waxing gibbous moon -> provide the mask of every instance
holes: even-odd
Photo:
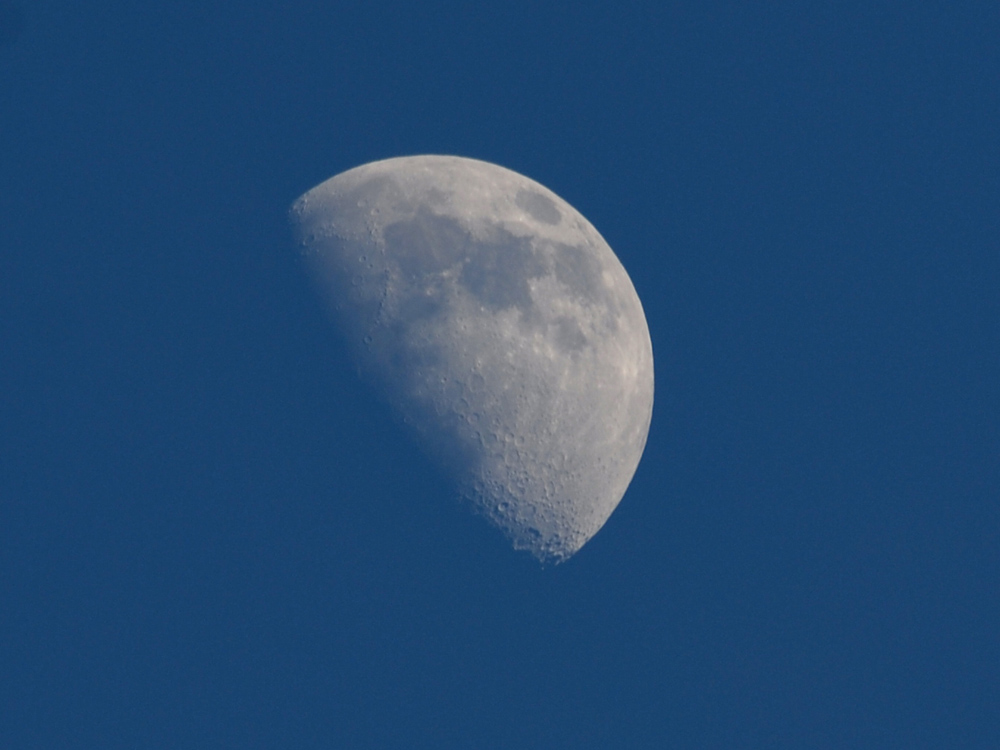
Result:
[[[296,236],[360,371],[369,378],[428,453],[450,476],[459,492],[508,537],[515,548],[528,551],[542,562],[562,562],[580,549],[604,524],[626,492],[645,446],[653,403],[653,364],[651,343],[641,303],[625,270],[605,240],[583,216],[549,189],[515,172],[483,161],[451,156],[412,156],[373,162],[339,174],[302,195],[289,212]]]

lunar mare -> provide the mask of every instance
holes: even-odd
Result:
[[[625,493],[644,450],[653,402],[653,350],[641,304],[627,273],[603,238],[575,209],[548,189],[520,174],[486,162],[451,156],[412,156],[373,162],[337,175],[304,194],[291,207],[292,228],[358,366],[475,507],[506,534],[515,548],[527,551],[543,562],[560,562],[571,556],[602,527]]]

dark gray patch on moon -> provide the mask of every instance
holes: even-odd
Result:
[[[448,217],[436,215],[422,207],[413,218],[388,224],[383,230],[383,234],[388,254],[407,277],[413,279],[439,273],[456,265],[466,256],[469,239],[466,233],[456,221]]]
[[[553,202],[546,196],[536,191],[522,189],[518,191],[515,200],[516,205],[524,210],[535,219],[543,224],[556,225],[561,221],[561,214]]]
[[[476,243],[475,250],[468,258],[462,269],[460,283],[489,310],[494,311],[516,307],[526,314],[533,305],[529,284],[530,279],[537,278],[545,272],[544,266],[534,253],[529,242],[498,229],[496,241]]]
[[[610,300],[610,295],[606,292],[601,273],[601,266],[590,254],[580,247],[558,242],[555,246],[555,276],[567,289],[572,294],[582,300],[592,304]]]
[[[624,269],[600,235],[569,205],[529,179],[494,165],[458,157],[420,156],[375,162],[338,175],[300,197],[290,212],[300,243],[362,372],[371,378],[426,450],[451,474],[461,495],[508,536],[515,547],[551,563],[567,559],[600,529],[624,494],[644,449],[653,400],[652,351],[641,305]]]
[[[579,324],[571,318],[563,316],[557,319],[555,324],[556,326],[555,341],[563,350],[571,352],[581,350],[587,345],[588,341],[586,336],[580,328]]]

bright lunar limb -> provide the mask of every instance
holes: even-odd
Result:
[[[451,156],[412,156],[369,163],[337,175],[302,195],[291,208],[291,220],[300,246],[328,300],[360,371],[369,377],[426,450],[451,476],[461,494],[507,535],[513,544],[546,563],[569,558],[601,528],[626,492],[645,446],[653,403],[652,347],[642,307],[627,273],[604,239],[575,209],[545,187],[517,173],[486,162]]]

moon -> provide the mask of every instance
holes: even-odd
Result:
[[[643,309],[629,276],[605,240],[583,216],[553,192],[521,174],[487,162],[453,156],[422,155],[375,161],[338,174],[302,195],[289,210],[295,236],[360,372],[374,385],[429,455],[448,473],[460,495],[507,536],[515,549],[526,551],[543,563],[559,563],[571,557],[603,526],[624,495],[644,451],[653,405],[653,354]]]

